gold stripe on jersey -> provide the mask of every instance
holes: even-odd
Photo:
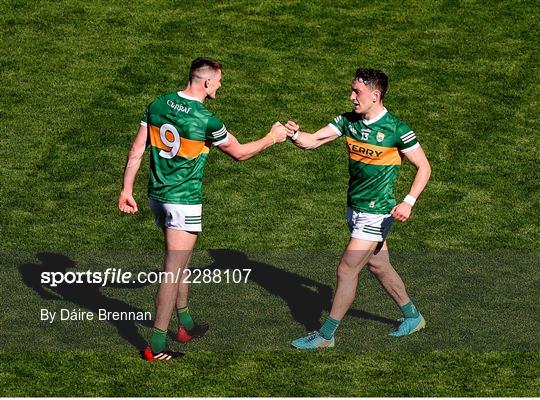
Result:
[[[196,158],[202,154],[208,154],[210,151],[210,145],[205,141],[194,140],[181,137],[180,142],[180,147],[176,155],[185,158],[191,159]],[[166,145],[161,141],[160,128],[154,125],[150,125],[150,142],[152,146],[167,151],[171,151],[172,148]],[[167,132],[165,134],[168,140],[172,141],[174,138],[171,132]]]
[[[392,148],[379,146],[366,143],[355,140],[349,137],[346,137],[349,158],[366,164],[375,165],[382,165],[386,166],[391,165],[401,165],[401,157],[397,148],[393,147]]]

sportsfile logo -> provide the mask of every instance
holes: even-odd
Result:
[[[247,283],[251,270],[250,268],[236,269],[228,269],[224,270],[218,269],[188,269],[184,271],[179,269],[175,272],[158,271],[144,272],[139,272],[135,275],[129,271],[124,271],[120,268],[108,268],[104,271],[69,271],[65,272],[53,271],[45,271],[41,273],[41,284],[53,287],[65,284],[88,284],[104,286],[108,284],[112,285],[136,283],[141,284],[170,283],[175,283],[180,282],[198,284],[202,283],[206,284],[213,283],[217,284],[222,283]]]

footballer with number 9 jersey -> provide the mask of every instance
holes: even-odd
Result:
[[[337,269],[337,285],[330,313],[319,330],[292,341],[293,347],[301,349],[315,349],[334,346],[334,335],[341,321],[354,301],[360,272],[366,264],[403,313],[399,326],[389,334],[395,337],[409,335],[424,328],[425,321],[408,296],[402,279],[390,263],[386,238],[394,219],[404,222],[411,216],[412,208],[428,182],[431,172],[430,165],[413,131],[402,121],[385,108],[383,99],[388,87],[388,78],[383,72],[372,69],[358,69],[353,80],[350,98],[354,106],[353,110],[336,117],[331,123],[312,134],[301,132],[297,123],[290,121],[286,124],[287,133],[295,145],[303,149],[313,149],[341,137],[345,137],[349,161],[349,181],[347,199],[347,220],[351,237]],[[407,158],[417,169],[409,194],[398,205],[393,194],[393,188],[403,157]]]
[[[163,230],[166,248],[164,270],[181,279],[175,282],[161,281],[156,298],[156,312],[154,326],[149,341],[149,346],[144,352],[144,358],[149,361],[167,361],[177,357],[179,353],[170,351],[166,344],[166,335],[172,313],[176,306],[178,321],[177,341],[185,342],[205,334],[209,325],[194,322],[188,307],[188,297],[187,268],[198,234],[202,229],[202,181],[204,167],[211,147],[215,146],[236,160],[247,160],[274,144],[285,141],[287,137],[285,127],[277,121],[269,133],[259,140],[241,144],[227,129],[217,116],[205,108],[203,103],[207,98],[214,99],[221,85],[222,65],[211,58],[197,58],[191,63],[188,86],[182,91],[175,92],[159,97],[148,105],[126,163],[122,188],[118,206],[121,211],[130,214],[136,213],[138,208],[132,192],[136,175],[146,148],[150,147],[150,174],[148,186],[148,197],[157,225]]]

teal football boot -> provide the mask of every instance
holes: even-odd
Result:
[[[319,331],[310,332],[307,336],[293,340],[291,344],[295,348],[305,350],[313,350],[327,347],[329,348],[334,347],[334,337],[329,340],[325,339]]]
[[[426,324],[425,320],[420,313],[419,316],[415,318],[399,318],[398,320],[400,323],[398,327],[393,332],[389,333],[389,336],[397,337],[406,336],[411,334],[422,330],[425,328]]]

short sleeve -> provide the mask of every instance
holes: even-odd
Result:
[[[206,139],[210,141],[214,146],[218,146],[227,142],[228,138],[228,132],[225,126],[217,116],[213,115],[209,118],[206,130]]]
[[[340,115],[336,117],[327,125],[330,127],[334,130],[337,136],[341,136],[345,131],[344,129],[345,125],[345,120],[343,116],[344,115]]]
[[[402,153],[408,152],[420,147],[420,145],[413,130],[411,130],[409,126],[405,122],[400,121],[397,126],[396,131],[398,138],[396,146]]]

